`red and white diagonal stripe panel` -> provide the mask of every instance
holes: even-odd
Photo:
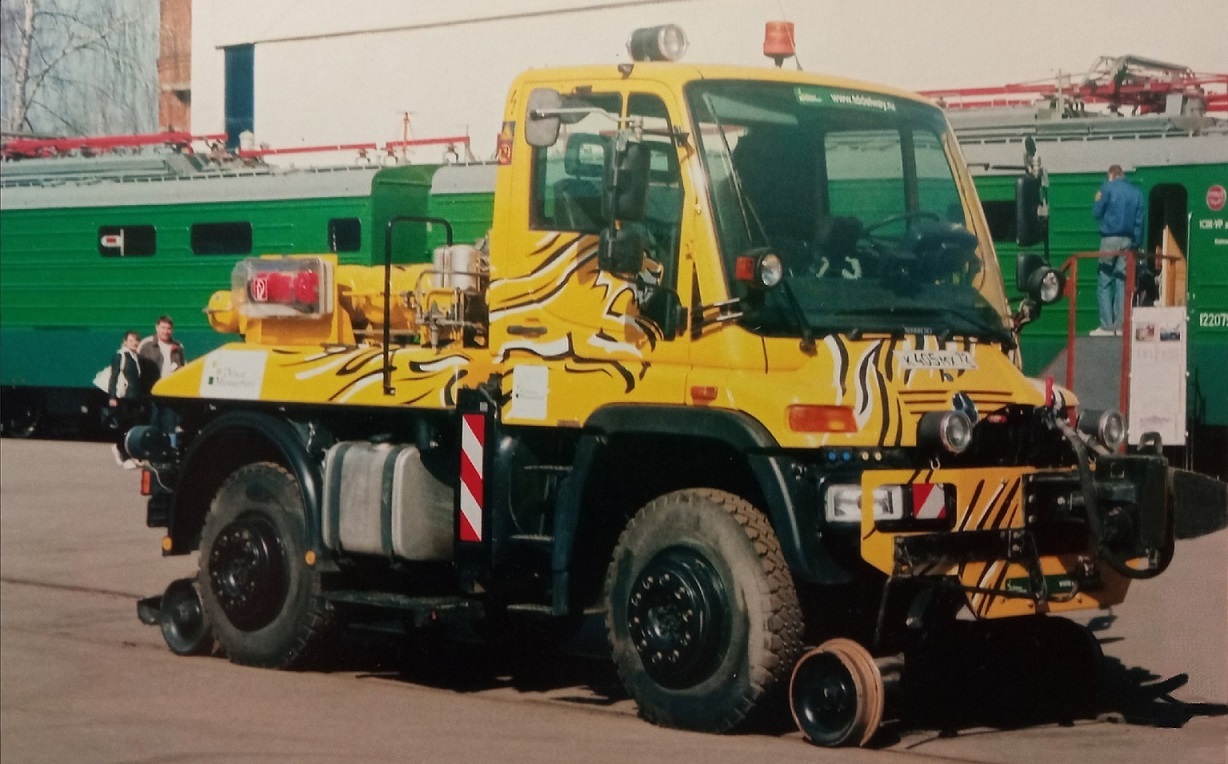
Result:
[[[482,521],[484,494],[484,478],[483,474],[485,435],[485,416],[481,414],[463,414],[462,419],[460,482],[460,508],[459,533],[461,542],[481,542],[483,537]]]
[[[917,483],[912,485],[913,499],[913,515],[916,520],[930,520],[946,518],[946,494],[945,485],[939,484]]]

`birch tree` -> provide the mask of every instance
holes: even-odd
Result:
[[[157,120],[157,85],[158,3],[153,0],[0,0],[0,127],[8,134],[86,135],[152,132]]]

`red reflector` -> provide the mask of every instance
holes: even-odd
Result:
[[[140,495],[145,496],[150,496],[152,492],[152,472],[149,470],[142,470],[140,482]]]
[[[824,405],[794,405],[787,408],[788,424],[791,430],[799,432],[856,432],[857,426],[851,407]]]
[[[755,258],[747,256],[741,256],[736,259],[735,264],[735,278],[739,281],[750,281],[754,279],[755,263]]]
[[[706,404],[716,400],[718,393],[718,389],[714,386],[692,386],[690,391],[693,402],[697,404]]]
[[[946,499],[946,484],[913,483],[911,487],[912,491],[912,516],[918,520],[932,520],[945,518],[947,514]]]

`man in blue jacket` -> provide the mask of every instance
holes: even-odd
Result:
[[[1126,250],[1137,250],[1141,247],[1144,203],[1142,193],[1125,179],[1121,165],[1114,164],[1109,168],[1107,181],[1102,184],[1096,195],[1092,213],[1098,222],[1101,239],[1100,252],[1120,252]],[[1091,336],[1105,336],[1122,335],[1126,270],[1126,256],[1117,255],[1099,258],[1097,282],[1097,294],[1099,310],[1099,327],[1091,332]]]

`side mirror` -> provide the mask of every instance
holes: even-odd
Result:
[[[633,141],[621,146],[622,140],[616,140],[614,150],[607,152],[602,199],[602,217],[611,223],[616,220],[632,222],[641,221],[645,217],[650,164],[650,152],[642,142]]]
[[[643,268],[644,262],[645,242],[643,234],[634,228],[625,227],[615,231],[609,227],[601,231],[598,252],[598,265],[599,269],[619,277],[629,279],[634,278]]]
[[[1016,262],[1016,288],[1020,293],[1029,294],[1029,284],[1032,274],[1046,265],[1042,255],[1035,253],[1026,253],[1022,252],[1017,255]]]
[[[558,110],[562,107],[563,101],[562,96],[554,89],[538,88],[531,92],[528,100],[525,118],[525,139],[532,146],[540,148],[552,146],[558,141],[561,119]]]
[[[1045,226],[1040,214],[1042,180],[1038,177],[1033,175],[1023,175],[1016,178],[1015,200],[1016,244],[1022,247],[1034,245],[1043,241],[1046,235]]]

